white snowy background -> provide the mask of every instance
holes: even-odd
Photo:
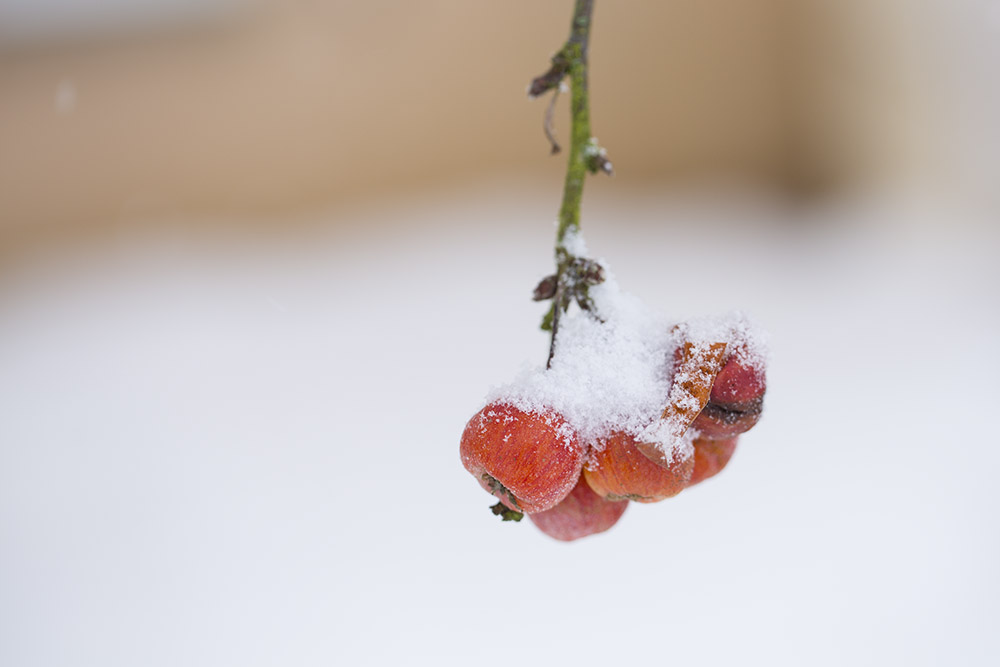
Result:
[[[744,308],[769,330],[773,352],[765,414],[721,476],[664,503],[631,507],[612,531],[568,545],[548,539],[529,523],[503,524],[489,513],[490,499],[458,462],[458,435],[489,389],[546,354],[546,336],[536,329],[543,307],[530,301],[531,287],[550,269],[556,191],[520,181],[483,184],[340,211],[292,233],[261,235],[137,224],[111,242],[64,251],[53,245],[5,266],[0,289],[0,664],[11,666],[469,664],[992,665],[1000,655],[1000,554],[997,417],[1000,319],[996,222],[913,204],[867,201],[800,209],[733,193],[675,196],[630,188],[619,179],[588,193],[583,219],[590,249],[608,261],[624,288],[677,318]]]

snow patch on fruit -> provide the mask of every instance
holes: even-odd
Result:
[[[590,288],[589,294],[602,321],[574,308],[561,319],[551,368],[527,368],[512,382],[493,391],[489,400],[509,403],[525,411],[541,412],[547,409],[555,410],[575,429],[584,442],[594,444],[615,429],[635,434],[656,419],[662,410],[670,388],[670,361],[674,345],[669,335],[670,323],[644,308],[637,299],[620,291],[613,278],[609,275],[604,283]]]
[[[768,364],[770,356],[767,333],[742,311],[734,311],[722,316],[692,318],[677,325],[673,333],[679,343],[685,340],[698,345],[709,345],[715,342],[727,342],[726,361],[733,355],[743,364],[763,371]]]
[[[694,455],[694,448],[693,441],[697,435],[696,431],[686,426],[678,428],[678,423],[668,419],[659,419],[644,428],[637,436],[639,440],[656,445],[666,456],[672,462],[679,463]]]
[[[681,426],[660,418],[669,402],[696,400],[676,392],[674,352],[687,341],[698,345],[725,342],[727,355],[739,354],[755,367],[764,368],[767,356],[766,341],[759,329],[739,311],[724,316],[692,320],[679,325],[649,309],[635,297],[621,290],[604,262],[606,281],[588,289],[595,308],[589,313],[574,306],[561,318],[551,368],[527,367],[513,381],[490,391],[487,403],[506,403],[525,411],[547,416],[552,410],[563,418],[567,445],[575,431],[581,443],[600,449],[602,441],[614,431],[622,431],[656,446],[669,457],[680,459],[690,456],[693,450],[687,422]],[[587,256],[586,245],[579,234],[569,234],[563,245],[576,257]]]

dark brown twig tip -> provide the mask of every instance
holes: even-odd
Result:
[[[533,79],[528,89],[528,94],[529,98],[534,99],[544,94],[558,85],[550,83],[545,75],[542,75]]]
[[[552,66],[544,73],[534,78],[531,82],[528,89],[528,94],[530,98],[536,98],[544,94],[550,90],[557,88],[563,79],[567,75],[569,68],[569,62],[561,51],[552,57]]]

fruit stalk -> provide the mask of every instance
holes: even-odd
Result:
[[[569,39],[558,53],[553,57],[550,69],[534,79],[529,89],[529,95],[538,96],[553,89],[557,92],[563,80],[568,77],[571,90],[571,133],[568,162],[555,244],[556,274],[556,288],[551,307],[543,322],[543,329],[549,329],[551,334],[547,366],[551,365],[561,313],[567,309],[574,298],[586,302],[586,285],[578,285],[576,272],[572,270],[576,258],[566,242],[570,232],[578,230],[580,225],[580,214],[584,182],[587,172],[604,171],[611,174],[611,167],[602,150],[592,141],[589,114],[589,94],[587,80],[588,52],[594,0],[576,0],[573,14]]]
[[[560,54],[565,61],[571,88],[571,137],[568,163],[556,240],[558,261],[558,249],[562,248],[568,231],[579,229],[580,213],[585,175],[588,171],[586,153],[590,139],[589,100],[587,74],[589,40],[592,21],[593,0],[577,0],[575,4],[570,37]]]

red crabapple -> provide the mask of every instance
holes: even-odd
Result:
[[[640,451],[639,444],[634,437],[617,431],[604,441],[604,448],[592,450],[583,474],[591,489],[600,496],[609,500],[621,500],[626,499],[646,503],[656,502],[676,495],[688,485],[694,466],[694,459],[692,455],[675,458],[663,455],[664,464],[656,463]]]
[[[754,426],[761,416],[766,385],[765,371],[744,360],[737,354],[733,354],[722,368],[715,379],[708,403],[692,424],[693,428],[697,429],[702,437],[717,439],[728,439],[745,432]]]
[[[592,491],[582,475],[568,496],[553,508],[546,511],[529,515],[529,517],[541,531],[553,538],[564,541],[570,541],[608,530],[619,520],[628,506],[628,502],[623,500],[617,501],[604,499]]]
[[[738,438],[733,437],[725,440],[716,440],[705,438],[694,439],[694,467],[689,486],[692,486],[719,473],[727,465],[735,450]]]
[[[460,452],[463,465],[483,487],[511,509],[530,514],[551,509],[569,494],[580,476],[586,450],[570,426],[556,411],[548,410],[527,412],[506,403],[496,402],[486,406],[468,422],[461,439]]]

